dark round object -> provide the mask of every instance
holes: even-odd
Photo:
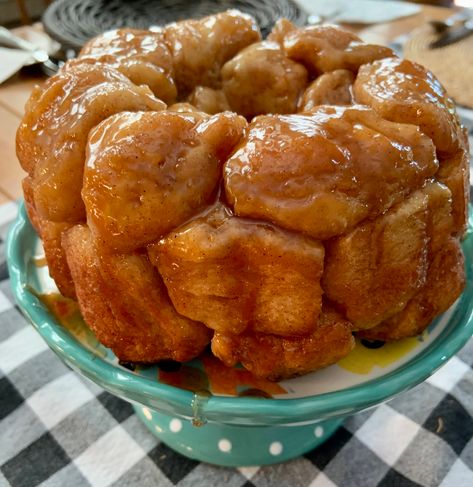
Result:
[[[386,344],[385,343],[384,341],[377,340],[373,340],[361,339],[361,344],[367,348],[370,349],[377,349],[382,347]]]
[[[199,18],[233,8],[252,15],[257,21],[264,36],[268,34],[275,22],[280,18],[284,17],[299,25],[303,25],[306,21],[306,14],[291,0],[200,0],[196,1],[178,0],[138,0],[134,1],[120,0],[56,0],[46,10],[42,19],[46,32],[65,47],[78,51],[89,39],[108,30],[125,27],[147,29],[151,26],[158,26],[189,18]]]
[[[182,365],[182,364],[176,361],[172,360],[161,360],[156,364],[159,369],[164,371],[167,372],[176,372],[180,370]]]
[[[132,362],[128,362],[122,361],[119,360],[118,362],[120,366],[124,367],[129,370],[134,371],[136,368],[136,364]]]

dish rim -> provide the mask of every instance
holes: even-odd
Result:
[[[294,424],[343,416],[371,407],[419,384],[443,365],[462,348],[473,334],[473,220],[470,216],[468,232],[463,242],[466,267],[466,286],[453,313],[443,331],[426,349],[398,368],[378,378],[340,390],[293,399],[259,399],[243,397],[212,396],[205,400],[202,413],[210,420],[230,423],[253,424]],[[6,252],[12,291],[19,307],[49,346],[59,357],[90,379],[123,398],[152,406],[157,404],[184,417],[192,417],[195,413],[195,393],[141,376],[115,365],[92,353],[75,340],[57,321],[42,302],[28,288],[28,263],[33,255],[37,236],[27,216],[24,203],[21,202],[17,216],[11,226],[7,237]]]

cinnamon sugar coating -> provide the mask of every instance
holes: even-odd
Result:
[[[355,35],[332,25],[298,28],[283,18],[264,41],[253,18],[234,10],[196,20],[179,21],[154,32],[120,28],[87,42],[79,56],[32,93],[17,135],[17,156],[28,175],[22,184],[29,218],[42,239],[51,276],[63,294],[77,300],[87,325],[121,360],[150,363],[165,359],[186,361],[198,356],[210,342],[213,353],[229,367],[239,363],[257,376],[279,381],[334,364],[352,350],[355,334],[368,339],[395,340],[419,334],[458,298],[466,281],[460,241],[466,229],[468,208],[468,142],[451,100],[438,80],[420,65],[397,58],[389,48],[365,44]]]

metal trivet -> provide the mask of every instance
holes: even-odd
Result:
[[[46,10],[42,19],[46,32],[53,38],[60,42],[64,48],[79,50],[87,40],[107,30],[124,27],[141,28],[146,29],[153,25],[164,25],[171,22],[188,18],[198,18],[232,8],[238,9],[255,17],[261,29],[263,36],[267,35],[276,21],[282,17],[287,18],[298,25],[303,25],[306,21],[307,15],[291,0],[212,0],[189,1],[183,0],[138,0],[134,1],[120,0],[56,0]]]

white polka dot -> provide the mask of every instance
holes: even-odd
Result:
[[[174,433],[179,433],[177,432],[181,431],[183,425],[182,424],[181,420],[177,419],[178,418],[173,418],[170,422],[169,428],[170,426],[170,431]]]
[[[318,438],[319,438],[323,437],[324,433],[324,430],[322,426],[317,426],[314,431],[314,435]]]
[[[162,428],[158,425],[155,425],[155,429],[158,433],[162,433],[163,432]]]
[[[150,410],[148,408],[144,407],[142,409],[143,415],[147,418],[145,419],[151,420],[152,418],[152,414]]]
[[[232,447],[232,446],[231,442],[227,439],[222,439],[218,442],[218,446],[219,450],[226,453],[231,451]]]
[[[270,445],[269,451],[271,455],[276,456],[281,454],[283,450],[283,446],[280,442],[276,441],[277,442],[272,442]]]

